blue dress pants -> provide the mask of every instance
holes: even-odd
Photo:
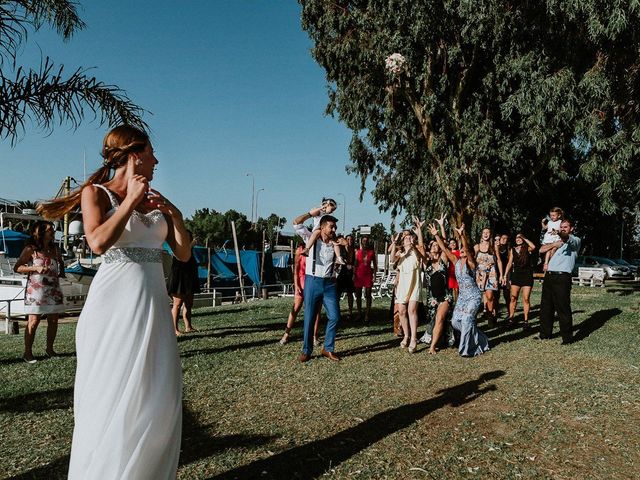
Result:
[[[328,319],[325,335],[324,349],[328,352],[333,352],[335,347],[335,337],[340,316],[340,310],[337,295],[336,279],[332,278],[323,278],[310,275],[306,275],[304,287],[304,326],[303,347],[302,352],[311,356],[313,349],[313,335],[314,319],[321,306],[324,306]]]

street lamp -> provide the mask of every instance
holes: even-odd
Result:
[[[343,200],[343,231],[344,235],[347,235],[346,220],[346,196],[342,193],[340,193],[336,194],[342,196]]]
[[[262,188],[258,190],[257,191],[255,197],[255,217],[256,217],[255,221],[257,222],[258,218],[258,204],[259,194],[260,192],[265,190],[266,189]]]
[[[252,188],[251,209],[251,223],[253,223],[254,213],[254,208],[255,188],[255,178],[253,174],[251,173],[246,173],[245,177],[246,176],[251,176],[252,180]]]

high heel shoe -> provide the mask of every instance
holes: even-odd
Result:
[[[409,342],[409,338],[407,337],[406,336],[400,344],[400,348],[407,348]]]
[[[409,345],[408,349],[408,353],[412,354],[416,352],[417,344],[418,343],[413,343]]]

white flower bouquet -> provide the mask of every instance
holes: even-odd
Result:
[[[407,63],[405,58],[402,54],[398,53],[394,53],[385,58],[385,66],[388,71],[392,74],[396,76],[407,72]]]

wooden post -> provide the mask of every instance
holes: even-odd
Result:
[[[295,256],[294,258],[295,253],[294,248],[294,243],[292,239],[290,242],[290,250],[291,266],[293,274],[295,275]]]
[[[293,278],[296,274],[295,267],[295,260],[294,241],[290,239],[290,257],[291,261],[292,281],[292,285],[296,285]],[[295,296],[295,287],[293,292]]]
[[[235,221],[231,221],[232,231],[234,243],[234,247],[237,261],[237,265],[239,281],[241,291],[241,295],[243,303],[246,303],[246,298],[244,290],[244,286],[242,270],[240,258],[237,238],[235,225]]]
[[[208,239],[207,242],[207,291],[210,291],[211,287],[211,249],[208,245]]]
[[[389,267],[389,259],[388,246],[388,242],[385,241],[385,247],[384,251],[385,259],[384,271],[385,277],[388,273]]]

